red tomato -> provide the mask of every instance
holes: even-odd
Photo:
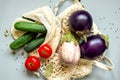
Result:
[[[43,44],[45,45],[40,46],[38,50],[39,54],[41,58],[49,58],[50,57],[52,53],[52,49],[51,48],[48,44]]]
[[[30,56],[26,59],[25,64],[25,66],[28,70],[33,71],[35,71],[39,69],[40,67],[40,62],[39,58],[38,58],[35,56]]]

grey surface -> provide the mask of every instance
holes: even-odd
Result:
[[[26,57],[26,55],[22,56],[22,54],[21,56],[22,50],[18,50],[20,51],[15,55],[12,55],[11,52],[12,52],[9,47],[10,42],[14,40],[13,39],[10,33],[10,29],[15,18],[19,17],[24,13],[28,11],[30,11],[42,6],[48,5],[52,7],[53,9],[53,6],[56,2],[58,0],[51,0],[51,3],[50,0],[0,0],[0,80],[45,80],[40,77],[41,78],[37,78],[30,73],[26,71],[25,67],[24,66],[24,61]],[[109,49],[106,55],[112,60],[115,66],[113,70],[111,71],[105,71],[101,69],[97,68],[93,69],[93,71],[90,75],[83,79],[81,80],[119,80],[120,76],[120,4],[119,6],[120,0],[82,0],[82,3],[85,7],[91,14],[95,22],[99,27],[99,28],[104,34],[109,35],[110,39],[109,38],[110,44]],[[67,6],[73,4],[69,1],[67,1],[60,10],[60,12],[64,10]],[[8,38],[4,36],[4,33],[6,29],[8,30],[9,34]]]

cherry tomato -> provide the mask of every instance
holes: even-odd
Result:
[[[50,57],[52,53],[52,49],[51,48],[48,44],[43,44],[45,45],[40,46],[38,50],[39,54],[41,58],[49,58]]]
[[[38,58],[35,56],[30,56],[26,59],[25,64],[25,66],[28,70],[33,71],[35,71],[39,69],[40,67],[40,62],[39,58]]]

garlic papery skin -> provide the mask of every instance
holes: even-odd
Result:
[[[81,56],[80,51],[79,45],[75,45],[73,41],[69,42],[64,42],[59,48],[58,52],[60,61],[61,61],[61,63],[67,66],[72,66],[78,63],[80,59]]]

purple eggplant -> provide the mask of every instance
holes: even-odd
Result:
[[[93,36],[89,36],[87,39],[87,42],[83,42],[80,44],[81,52],[81,53],[84,58],[91,59],[95,59],[104,53],[105,49],[106,50],[108,46],[108,37],[106,37],[102,35],[91,35]]]
[[[73,31],[75,32],[80,31],[90,30],[92,26],[93,21],[91,16],[87,11],[83,10],[79,10],[77,11],[76,11],[70,15],[69,21],[70,27],[72,30]]]

